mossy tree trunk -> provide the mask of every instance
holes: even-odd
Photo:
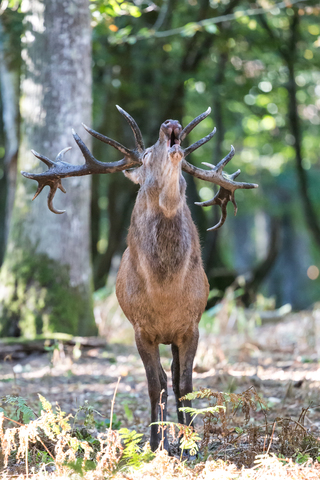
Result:
[[[44,193],[31,203],[37,184],[18,174],[16,192],[5,258],[0,275],[0,336],[19,335],[32,336],[36,334],[56,331],[82,335],[90,335],[96,333],[93,316],[91,294],[91,273],[89,235],[90,177],[78,177],[66,180],[67,195],[56,194],[55,207],[67,210],[63,215],[56,215],[48,210]],[[74,164],[83,163],[82,155],[72,139],[71,128],[79,132],[86,143],[90,146],[88,136],[81,127],[81,122],[91,124],[91,38],[88,0],[29,0],[25,18],[24,48],[22,54],[24,73],[21,84],[21,140],[18,162],[18,171],[42,171],[45,167],[31,153],[31,148],[54,160],[59,151],[68,146],[76,147],[67,153],[67,161]]]

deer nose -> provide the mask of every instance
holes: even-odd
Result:
[[[174,140],[179,140],[179,136],[182,130],[182,128],[180,124],[177,120],[173,120],[169,119],[164,122],[161,126],[161,130],[165,133],[168,138],[170,137],[174,137]]]

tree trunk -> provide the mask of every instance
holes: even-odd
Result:
[[[226,50],[220,53],[218,66],[216,76],[214,80],[212,89],[214,93],[213,100],[213,106],[214,124],[217,129],[215,136],[215,148],[213,151],[213,156],[212,163],[216,165],[223,157],[223,150],[222,146],[225,134],[223,114],[223,99],[221,96],[221,90],[225,81],[225,75],[228,59],[228,51],[226,47]],[[221,266],[221,256],[219,252],[218,244],[219,230],[207,232],[205,239],[204,260],[204,266],[210,282],[210,273],[217,265]],[[218,223],[220,216],[220,209],[213,206],[210,218],[210,227]]]
[[[91,294],[90,233],[90,177],[69,178],[65,185],[69,194],[62,198],[62,194],[57,194],[55,200],[56,207],[67,209],[63,215],[55,215],[48,210],[45,195],[41,195],[31,204],[31,200],[36,190],[36,184],[18,174],[16,193],[4,263],[1,270],[0,285],[0,335],[32,335],[57,331],[82,335],[93,335],[96,331],[93,316]],[[70,145],[74,147],[68,154],[67,161],[73,164],[83,163],[83,159],[71,136],[71,126],[80,133],[85,142],[90,145],[88,136],[81,127],[81,122],[91,124],[91,54],[89,4],[88,0],[29,0],[25,20],[24,49],[22,53],[25,72],[21,85],[22,97],[21,105],[22,131],[17,170],[33,171],[40,170],[39,162],[30,151],[32,147],[53,160],[60,150]]]
[[[288,115],[290,131],[295,140],[294,146],[296,159],[296,169],[305,218],[309,230],[316,244],[320,247],[320,226],[317,213],[312,203],[310,196],[308,176],[307,172],[303,166],[303,162],[301,144],[301,132],[300,121],[296,96],[296,89],[294,63],[294,60],[288,58],[287,63],[289,74],[289,80],[287,85],[288,97]]]
[[[316,245],[320,246],[320,225],[317,213],[313,205],[310,197],[309,184],[307,172],[303,167],[302,148],[302,135],[300,117],[299,118],[297,98],[296,95],[297,91],[295,79],[295,65],[297,61],[297,45],[301,37],[299,34],[299,11],[294,7],[294,14],[290,23],[290,37],[286,43],[269,25],[266,19],[263,15],[259,17],[260,22],[267,32],[270,38],[273,42],[288,69],[289,77],[286,87],[288,94],[288,123],[290,131],[295,140],[294,145],[296,161],[296,169],[305,218],[309,230],[312,235]]]
[[[0,18],[0,83],[2,112],[5,153],[3,161],[3,166],[4,174],[2,180],[3,184],[0,186],[1,192],[1,203],[4,207],[1,216],[1,220],[2,228],[0,228],[0,265],[2,260],[4,250],[8,235],[11,214],[13,206],[15,191],[17,168],[17,161],[19,138],[19,93],[20,75],[19,62],[13,62],[5,48],[5,32],[2,23],[2,15]]]

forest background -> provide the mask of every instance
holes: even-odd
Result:
[[[69,179],[63,182],[68,195],[56,194],[55,207],[67,209],[65,214],[56,216],[47,209],[44,193],[31,203],[36,187],[35,183],[22,177],[19,170],[44,171],[40,161],[31,154],[31,148],[52,159],[65,147],[74,146],[65,161],[82,164],[83,160],[72,138],[72,126],[90,144],[81,122],[129,147],[133,145],[132,133],[115,107],[117,103],[133,116],[140,127],[147,147],[155,143],[160,125],[167,118],[177,119],[184,125],[211,106],[213,112],[190,135],[190,143],[204,136],[217,127],[213,140],[191,155],[189,161],[198,166],[203,162],[218,163],[234,145],[236,153],[226,170],[230,173],[241,168],[241,181],[259,183],[258,190],[237,191],[238,213],[234,218],[231,206],[225,225],[215,233],[205,231],[219,220],[218,207],[201,208],[193,203],[214,197],[214,187],[190,176],[186,177],[188,202],[201,239],[204,264],[212,291],[208,306],[212,307],[230,285],[234,285],[246,306],[259,302],[271,306],[291,305],[295,310],[309,308],[319,300],[320,282],[320,183],[319,140],[320,110],[320,4],[315,1],[272,2],[267,0],[252,3],[241,0],[92,1],[26,0],[20,2],[2,0],[0,10],[0,295],[0,336],[29,336],[56,331],[84,335],[96,333],[92,305],[92,291],[98,299],[112,294],[117,268],[126,244],[126,235],[138,187],[120,174]],[[96,141],[92,144],[94,157],[102,161],[117,161],[120,155],[110,147]],[[274,299],[267,303],[259,293]]]

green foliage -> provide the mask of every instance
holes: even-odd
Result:
[[[95,421],[95,425],[98,430],[100,430],[104,431],[106,429],[110,428],[111,423],[111,419],[107,418],[105,419],[100,421],[98,420]],[[116,414],[114,412],[112,419],[112,429],[115,430],[119,430],[121,426],[121,420],[119,419],[118,418]]]
[[[84,404],[79,406],[76,411],[74,416],[73,425],[74,430],[76,426],[76,422],[79,423],[80,417],[85,417],[81,419],[81,424],[85,427],[84,432],[88,429],[96,428],[96,429],[101,431],[105,431],[109,428],[111,423],[109,418],[103,418],[102,414],[85,400]],[[122,421],[118,419],[116,414],[114,412],[113,416],[112,427],[113,430],[119,430]],[[77,428],[77,436],[79,433],[84,438],[89,441],[88,438],[83,436],[83,431]],[[98,419],[95,418],[95,415],[101,417]]]
[[[205,194],[213,196],[213,187],[204,182],[195,180],[195,189],[187,191],[193,216],[199,229],[204,252],[205,265],[211,285],[222,291],[226,289],[224,274],[217,285],[213,283],[217,271],[227,272],[250,271],[261,261],[267,246],[265,241],[270,219],[276,217],[285,223],[293,242],[292,251],[300,247],[309,252],[309,259],[293,256],[288,263],[295,273],[285,273],[278,263],[272,273],[273,281],[262,287],[265,296],[277,295],[277,304],[286,303],[283,284],[299,279],[299,285],[292,286],[294,307],[306,306],[317,300],[320,277],[310,282],[306,276],[308,265],[319,265],[319,250],[310,248],[307,240],[303,248],[301,238],[308,238],[296,176],[296,141],[290,129],[288,112],[290,108],[288,90],[289,70],[280,52],[288,51],[291,25],[297,7],[299,23],[295,61],[295,74],[304,166],[308,173],[309,191],[316,210],[320,206],[317,131],[319,124],[319,85],[318,8],[304,5],[255,16],[240,14],[248,8],[242,1],[233,9],[231,2],[211,2],[206,9],[199,3],[180,2],[166,11],[165,2],[156,2],[154,10],[141,8],[141,17],[119,14],[108,18],[96,14],[93,43],[94,69],[94,121],[99,130],[119,140],[122,128],[113,105],[121,101],[140,124],[146,143],[150,146],[156,139],[159,126],[165,118],[177,118],[185,124],[210,105],[214,107],[211,116],[189,134],[190,143],[206,135],[215,125],[219,131],[213,140],[192,154],[190,161],[199,167],[203,161],[216,163],[234,144],[236,153],[231,165],[226,167],[227,174],[239,167],[243,171],[239,179],[260,183],[257,191],[237,191],[238,218],[234,219],[229,215],[226,223],[219,233],[215,248],[211,250],[212,234],[206,233],[217,207],[202,209],[193,207],[193,203]],[[100,179],[100,195],[103,201],[98,209],[100,222],[100,238],[114,244],[112,226],[118,224],[115,218],[121,214],[128,224],[129,186],[126,197],[119,180]],[[235,231],[239,231],[243,220],[245,237],[239,246]],[[231,16],[228,22],[214,23],[217,18],[226,14],[226,9]],[[264,217],[266,233],[262,233],[258,225],[259,215]],[[262,19],[267,21],[276,39],[271,39]],[[96,146],[98,158],[106,154],[104,147]],[[116,202],[115,216],[105,207]],[[117,156],[108,151],[107,155],[116,160]],[[157,20],[163,18],[162,24],[158,27]],[[108,192],[110,183],[114,187]],[[282,255],[290,255],[287,250]],[[208,317],[208,325],[213,321]]]
[[[49,414],[48,418],[48,422],[45,423],[44,428],[45,433],[50,437],[54,437],[62,433],[70,432],[71,428],[69,421],[72,415],[71,414],[67,415],[61,409],[59,405],[57,405],[55,411],[54,411],[51,403],[44,397],[40,394],[38,394],[42,409],[46,414]],[[75,448],[78,449],[78,445],[79,444],[75,443],[70,445]]]
[[[295,460],[297,464],[304,464],[310,460],[310,458],[309,454],[305,453],[298,453]]]
[[[75,461],[67,462],[64,463],[64,465],[71,469],[74,473],[78,474],[82,478],[85,474],[86,472],[90,471],[94,471],[96,468],[96,463],[93,461],[89,460],[83,461],[82,457],[78,457]]]
[[[127,402],[122,402],[122,405],[124,409],[125,414],[128,420],[131,421],[133,418],[133,413],[131,409],[129,407]]]
[[[151,450],[149,444],[145,444],[142,448],[140,445],[142,440],[143,434],[138,433],[134,430],[130,430],[126,428],[121,428],[119,432],[124,444],[124,449],[122,454],[122,458],[128,466],[138,469],[141,465],[142,462],[149,462],[154,458],[154,454]]]
[[[218,409],[224,409],[224,411],[226,407],[221,405],[215,405],[217,406],[203,408],[199,409],[190,407],[182,407],[178,409],[183,412],[190,413],[194,418],[198,415],[202,415],[208,413],[216,413],[220,410]],[[190,399],[186,394],[185,398]]]
[[[35,414],[32,409],[28,406],[26,402],[27,402],[25,398],[18,396],[7,395],[1,398],[1,403],[12,407],[13,408],[9,411],[0,407],[0,411],[2,411],[6,416],[25,424],[31,420],[35,418]]]
[[[96,422],[94,417],[94,413],[95,414],[101,417],[102,417],[101,413],[97,410],[92,407],[86,399],[84,403],[84,404],[78,407],[74,416],[74,425],[80,413],[84,414],[84,416],[83,425],[88,428],[92,428],[96,426]]]
[[[256,326],[261,324],[261,320],[258,313],[253,312],[248,318],[245,313],[245,308],[241,302],[241,298],[245,291],[244,288],[235,288],[232,286],[226,289],[222,299],[215,305],[204,312],[202,318],[202,326],[209,332],[219,333],[218,329],[219,327],[214,321],[217,314],[218,314],[223,310],[227,319],[234,318],[235,320],[235,326],[240,333],[246,333],[250,334]],[[274,307],[274,299],[272,299],[268,302],[260,293],[259,300],[259,306],[270,304]],[[209,299],[213,297],[218,297],[217,290],[213,289],[210,293]],[[237,277],[237,283],[244,285],[245,281],[243,277]],[[262,302],[262,297],[265,301],[265,303]]]
[[[18,11],[15,7],[12,2],[9,2],[8,7],[1,14],[1,40],[3,51],[5,55],[8,68],[12,71],[19,72],[21,65],[21,39],[24,29],[23,20],[25,15]]]
[[[199,447],[197,442],[201,442],[201,438],[199,434],[194,430],[190,428],[185,428],[183,434],[180,444],[181,454],[181,458],[183,457],[183,453],[187,450],[189,450],[191,456],[192,456],[196,455],[199,450]]]
[[[41,466],[46,465],[52,462],[52,459],[49,454],[45,451],[37,450],[35,456],[33,455],[29,452],[29,461],[31,464],[32,460],[36,465]]]
[[[108,17],[131,16],[137,18],[141,16],[141,9],[136,5],[132,2],[130,2],[123,0],[89,0],[94,3],[92,5],[92,11],[97,12]]]

